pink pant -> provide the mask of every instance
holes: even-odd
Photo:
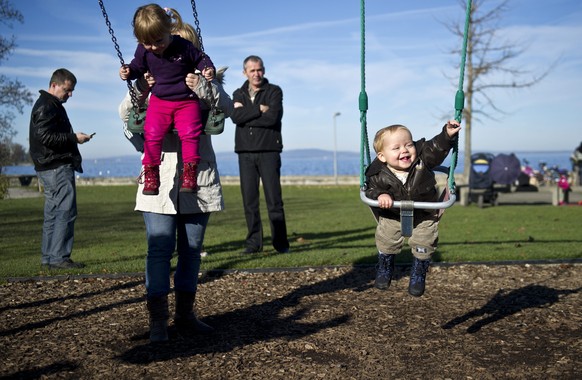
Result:
[[[144,157],[141,164],[148,165],[160,165],[161,161],[162,144],[164,137],[173,127],[177,130],[182,146],[182,158],[184,163],[188,163],[192,162],[196,163],[200,162],[199,146],[200,136],[202,132],[202,120],[199,99],[192,99],[177,101],[163,100],[151,95],[147,109],[144,130],[145,143],[144,144]]]

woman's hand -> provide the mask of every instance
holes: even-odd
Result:
[[[214,79],[215,75],[214,68],[210,67],[206,68],[202,71],[202,74],[206,80],[211,81]]]
[[[187,86],[193,91],[195,91],[195,90],[199,84],[200,78],[200,76],[196,74],[190,73],[186,76],[186,77],[185,81]]]

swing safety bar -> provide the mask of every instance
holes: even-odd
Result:
[[[449,189],[450,193],[448,201],[438,202],[424,202],[402,201],[394,201],[392,207],[393,208],[400,208],[407,207],[422,209],[435,209],[433,210],[448,208],[454,204],[456,200],[456,194],[454,189]],[[366,197],[364,189],[360,189],[360,197],[362,201],[366,204],[371,207],[379,207],[377,199],[376,201]],[[449,173],[449,168],[442,166],[436,166],[433,170],[441,172],[447,174]]]

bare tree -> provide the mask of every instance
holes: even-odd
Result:
[[[0,144],[6,149],[0,149],[0,152],[8,152],[13,137],[16,133],[12,124],[15,116],[13,111],[23,114],[24,105],[30,105],[33,101],[32,93],[18,80],[13,80],[4,75],[0,75]],[[20,11],[16,10],[8,0],[0,0],[0,23],[12,28],[14,22],[23,22],[23,16]],[[14,35],[6,36],[2,35],[0,38],[0,62],[6,60],[16,47]],[[4,164],[8,154],[0,154],[0,169]]]
[[[551,68],[541,74],[536,75],[522,69],[516,65],[512,65],[513,60],[521,55],[525,50],[515,41],[506,41],[501,33],[499,22],[507,9],[509,0],[473,0],[470,12],[470,24],[467,39],[465,75],[465,103],[463,116],[464,120],[464,179],[468,182],[471,164],[471,136],[472,128],[482,117],[495,120],[495,115],[506,113],[497,106],[493,98],[488,94],[489,90],[508,88],[514,89],[530,87],[538,83],[549,73]],[[464,33],[464,23],[451,22],[445,26],[453,33],[463,39]],[[452,54],[461,55],[461,48],[452,50]],[[459,4],[465,9],[467,5],[465,1],[459,0]]]

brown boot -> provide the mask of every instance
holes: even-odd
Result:
[[[143,183],[144,187],[142,193],[142,194],[147,195],[158,195],[159,193],[160,182],[159,169],[159,165],[144,165],[142,173],[138,179],[138,183]]]
[[[167,296],[152,297],[147,299],[147,306],[149,313],[150,335],[150,342],[155,343],[160,342],[164,342],[169,340],[167,331],[169,315],[168,308],[168,300]]]
[[[176,298],[176,310],[174,318],[175,324],[178,329],[182,331],[191,332],[198,334],[210,334],[214,332],[214,328],[204,323],[198,319],[193,309],[194,307],[195,293],[177,291],[175,292]]]
[[[197,191],[197,163],[193,162],[188,163],[184,163],[183,170],[182,179],[182,183],[181,187],[179,191],[182,192],[193,193]]]

